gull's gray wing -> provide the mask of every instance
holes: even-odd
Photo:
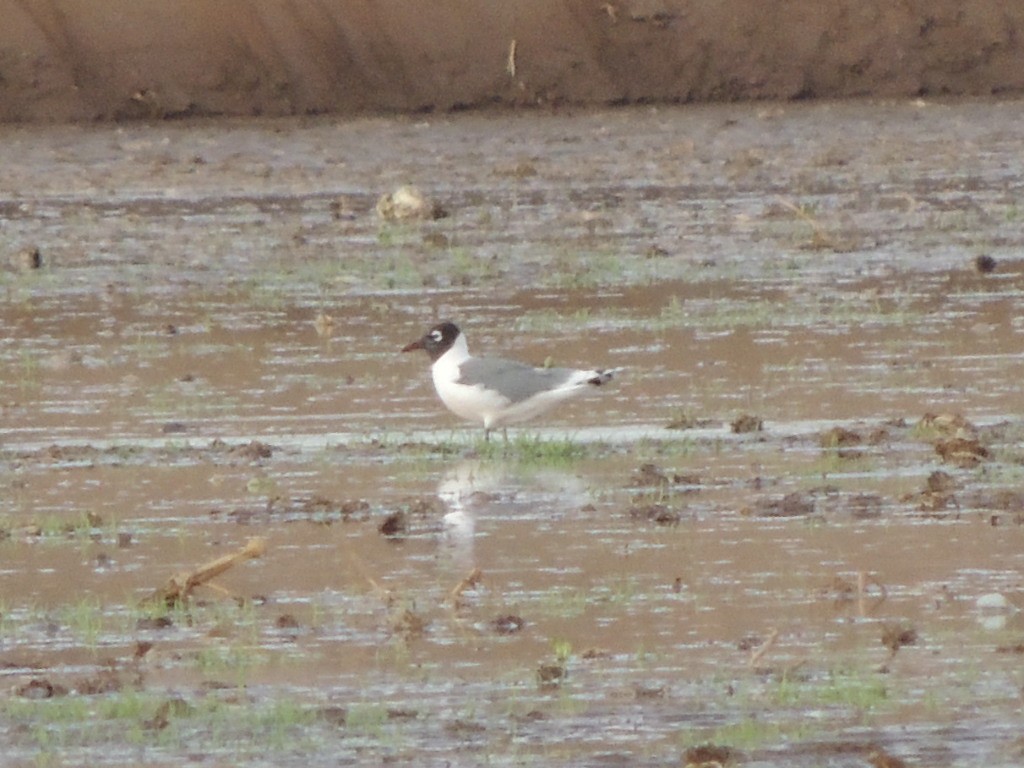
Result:
[[[460,365],[459,383],[471,386],[481,385],[487,389],[496,391],[512,403],[520,403],[541,392],[557,388],[569,382],[579,371],[567,368],[537,368],[514,361],[495,358],[471,358]]]

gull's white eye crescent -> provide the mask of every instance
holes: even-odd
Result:
[[[440,330],[436,330],[430,331],[430,337],[432,341],[437,342],[442,341],[443,336]]]

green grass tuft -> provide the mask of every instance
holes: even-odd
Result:
[[[589,453],[588,446],[568,438],[546,439],[534,433],[525,432],[511,435],[507,442],[500,436],[492,434],[490,441],[480,437],[473,446],[474,451],[481,459],[500,460],[511,460],[524,464],[544,466],[562,466],[573,463],[587,457]]]

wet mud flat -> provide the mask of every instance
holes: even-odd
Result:
[[[1021,102],[849,103],[353,121],[313,120],[2,130],[0,208],[5,236],[0,313],[0,722],[6,765],[258,764],[869,765],[1020,765],[1024,494],[1021,439]],[[439,408],[424,361],[396,352],[440,316],[461,322],[474,348],[542,361],[626,366],[615,387],[488,445]],[[424,221],[383,222],[373,210],[379,195],[411,182],[436,199],[449,215]],[[267,548],[170,606],[153,592],[256,538]]]

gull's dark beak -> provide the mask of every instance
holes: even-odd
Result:
[[[424,349],[424,339],[420,338],[402,348],[401,352],[408,352],[417,350]]]

